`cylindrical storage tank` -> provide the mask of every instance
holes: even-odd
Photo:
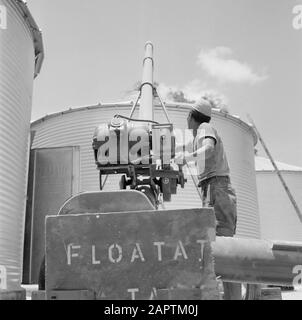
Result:
[[[115,114],[129,115],[132,105],[128,103],[119,103],[94,106],[75,109],[45,117],[32,123],[31,127],[36,133],[32,148],[43,148],[69,146],[80,146],[80,171],[81,191],[87,191],[98,190],[99,186],[98,173],[96,169],[92,147],[92,137],[95,127],[101,123],[110,121]],[[232,183],[237,192],[238,204],[238,221],[237,236],[249,238],[260,238],[260,233],[254,161],[254,146],[257,140],[255,133],[251,127],[236,117],[214,110],[212,122],[221,136],[224,143],[230,166]],[[165,203],[165,208],[184,208],[201,207],[201,201],[190,175],[187,174],[188,182],[183,190],[178,186],[177,195],[173,195],[171,203]],[[166,104],[167,111],[175,128],[186,129],[186,120],[189,109],[188,105],[180,104]],[[119,177],[110,175],[103,190],[115,190],[119,188]],[[156,106],[154,119],[164,124],[166,120],[160,106]],[[133,118],[138,116],[137,110]]]
[[[16,0],[0,0],[0,122],[0,203],[0,289],[15,290],[19,289],[21,284],[23,255],[24,227],[26,199],[29,141],[31,110],[32,103],[33,79],[39,72],[43,57],[43,47],[41,34],[24,1]]]
[[[259,210],[261,229],[261,238],[270,240],[274,240],[302,242],[302,224],[275,170],[269,159],[257,156],[255,158],[255,162],[257,185],[259,205]],[[302,210],[302,168],[276,161],[277,166],[300,210]]]

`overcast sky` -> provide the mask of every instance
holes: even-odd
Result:
[[[302,167],[302,29],[296,30],[293,26],[294,13],[293,8],[297,5],[302,4],[302,0],[162,0],[32,0],[28,0],[28,5],[38,25],[42,29],[45,49],[45,59],[41,73],[35,81],[32,118],[34,120],[48,114],[86,105],[93,105],[99,102],[115,102],[127,99],[127,92],[137,81],[141,80],[142,62],[145,42],[149,40],[154,43],[155,69],[155,80],[162,84],[162,89],[171,88],[184,90],[188,98],[197,96],[201,92],[211,90],[223,95],[228,103],[230,112],[246,120],[247,112],[251,115],[275,159]],[[261,146],[257,146],[261,155],[264,155]]]

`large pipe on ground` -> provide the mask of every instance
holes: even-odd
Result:
[[[302,276],[299,272],[302,272],[302,243],[280,242],[261,240],[221,237],[217,237],[215,242],[212,243],[213,254],[215,259],[215,271],[217,276],[221,276],[221,279],[225,281],[256,284],[265,284],[287,286],[292,286],[299,283],[294,282],[295,278]]]
[[[153,71],[154,67],[153,56],[153,46],[151,42],[147,42],[145,46],[145,55],[143,63],[143,71],[141,89],[141,96],[139,114],[139,119],[148,120],[153,120]]]

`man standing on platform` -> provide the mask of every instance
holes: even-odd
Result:
[[[212,107],[210,102],[206,99],[202,99],[192,106],[192,110],[189,113],[187,119],[188,129],[192,130],[194,138],[192,152],[182,151],[177,153],[175,159],[177,163],[181,162],[184,164],[192,161],[196,162],[199,183],[197,187],[201,187],[203,204],[203,208],[209,206],[214,208],[217,223],[216,228],[216,236],[234,237],[236,231],[237,219],[236,196],[235,191],[232,187],[230,179],[230,171],[224,148],[223,143],[215,128],[210,123],[212,114]],[[236,283],[224,282],[224,300],[241,300],[241,284]],[[177,150],[180,150],[178,145]]]

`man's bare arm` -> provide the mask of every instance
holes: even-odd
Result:
[[[180,153],[176,155],[175,159],[177,160],[181,158],[185,159],[187,161],[185,162],[196,161],[197,158],[201,156],[204,159],[208,159],[212,154],[214,150],[215,146],[215,140],[212,138],[205,138],[204,140],[203,138],[202,146],[195,151],[191,153],[187,152],[180,152]]]

